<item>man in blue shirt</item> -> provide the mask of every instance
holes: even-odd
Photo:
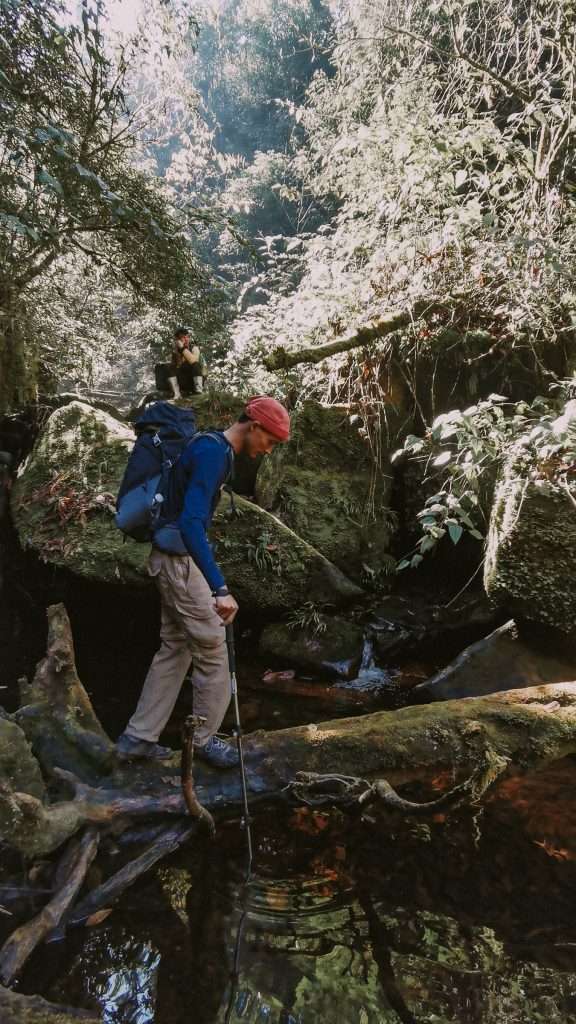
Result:
[[[139,758],[160,759],[173,756],[173,751],[158,745],[157,741],[171,714],[192,658],[193,662],[194,712],[207,720],[195,736],[197,754],[217,767],[231,767],[238,763],[237,750],[216,736],[228,707],[231,694],[224,626],[232,622],[238,610],[237,602],[229,592],[221,571],[214,558],[207,535],[223,484],[231,473],[234,455],[242,452],[253,458],[271,452],[277,443],[288,441],[290,434],[289,414],[279,402],[266,396],[257,396],[248,402],[242,415],[225,431],[199,435],[185,448],[172,473],[170,507],[181,509],[177,520],[155,532],[148,572],[155,578],[161,596],[161,645],[152,662],[135,712],[117,743],[117,754],[124,760]]]

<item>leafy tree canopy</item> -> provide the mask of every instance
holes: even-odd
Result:
[[[16,396],[23,398],[41,374],[43,354],[29,337],[34,316],[27,296],[48,280],[48,270],[80,267],[90,280],[89,266],[97,268],[100,285],[127,285],[131,293],[152,304],[179,309],[208,308],[208,274],[199,261],[191,244],[192,234],[212,219],[210,212],[195,205],[179,203],[163,182],[146,171],[144,129],[151,131],[154,111],[131,103],[127,93],[128,80],[147,45],[142,35],[112,50],[104,37],[105,13],[102,3],[83,0],[80,24],[70,20],[60,0],[3,0],[0,9],[0,300],[1,317],[0,356],[5,403]],[[191,40],[195,37],[196,23],[188,25]]]

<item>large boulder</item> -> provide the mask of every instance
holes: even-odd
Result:
[[[576,643],[576,484],[570,474],[569,452],[563,455],[560,443],[552,457],[540,458],[530,449],[528,437],[515,445],[503,467],[496,489],[489,529],[484,574],[485,589],[491,601],[515,618],[548,627],[572,649]],[[552,440],[567,439],[573,430],[572,449],[576,440],[576,402],[570,402],[564,415],[552,424]],[[565,420],[561,433],[554,438],[554,424],[561,424]]]
[[[281,520],[306,539],[356,581],[384,572],[392,564],[389,553],[393,518],[389,511],[392,477],[377,467],[366,439],[351,422],[347,410],[337,406],[326,407],[310,401],[305,403],[292,418],[292,437],[288,444],[278,446],[260,469],[256,483],[256,496],[259,504],[277,514]]]
[[[271,657],[287,666],[295,666],[322,675],[337,676],[349,679],[359,667],[362,654],[364,635],[363,629],[355,623],[339,618],[329,618],[324,616],[314,625],[304,624],[296,629],[292,624],[276,623],[266,626],[260,638],[260,649],[263,654]]]
[[[114,501],[134,438],[132,428],[103,411],[77,400],[53,412],[17,479],[12,494],[13,515],[22,546],[34,548],[43,560],[96,582],[150,585],[146,569],[149,546],[124,539],[113,523]],[[213,537],[217,546],[217,556],[229,584],[242,603],[253,608],[288,610],[309,601],[338,605],[361,596],[362,591],[319,551],[269,512],[247,500],[237,498],[239,516],[231,516],[228,499],[223,501],[214,520]],[[232,396],[229,402],[199,395],[194,404],[200,427],[230,422],[242,408],[242,402]]]
[[[309,602],[318,605],[341,605],[362,598],[363,591],[319,551],[270,513],[242,497],[236,497],[235,502],[239,515],[233,516],[229,495],[224,495],[213,521],[212,537],[215,544],[217,558],[228,584],[242,606],[267,610],[291,610]]]
[[[22,547],[34,549],[43,561],[68,569],[78,575],[103,582],[144,583],[148,546],[124,542],[122,534],[115,528],[113,520],[115,497],[135,438],[132,428],[103,411],[79,401],[73,401],[51,414],[30,455],[22,467],[12,491],[12,513]]]
[[[423,700],[448,700],[488,695],[492,693],[572,680],[576,675],[576,660],[531,646],[519,634],[516,624],[511,620],[495,630],[488,636],[467,647],[446,667],[412,690],[412,699]]]

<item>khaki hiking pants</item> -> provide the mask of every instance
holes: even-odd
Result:
[[[190,556],[173,556],[153,548],[149,561],[148,572],[155,578],[161,599],[161,645],[150,666],[136,710],[126,728],[126,733],[137,739],[157,741],[171,714],[192,658],[193,705],[194,713],[206,717],[206,724],[195,732],[195,743],[202,746],[219,729],[229,704],[231,692],[224,624],[216,612],[210,587]]]

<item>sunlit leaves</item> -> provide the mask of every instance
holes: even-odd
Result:
[[[513,452],[518,464],[523,466],[525,475],[536,482],[560,480],[576,465],[576,400],[569,401],[560,415],[552,400],[539,398],[530,403],[510,403],[503,395],[493,394],[488,398],[464,410],[453,410],[436,418],[424,439],[409,434],[395,458],[417,459],[422,463],[424,480],[442,480],[443,487],[427,499],[417,518],[422,532],[415,549],[421,556],[432,552],[446,534],[455,546],[465,534],[478,541],[484,541],[483,527],[489,510],[489,499],[497,474],[505,459]],[[411,559],[405,557],[397,568],[406,568],[413,564]]]

